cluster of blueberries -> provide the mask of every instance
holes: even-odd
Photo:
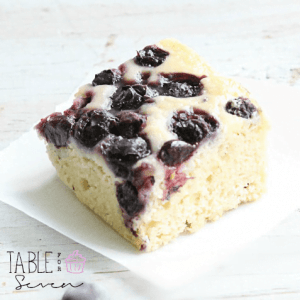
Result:
[[[161,73],[159,81],[155,83],[148,83],[147,79],[151,76],[149,71],[141,74],[139,82],[127,82],[123,79],[123,75],[126,70],[126,66],[122,65],[117,69],[105,70],[95,75],[92,85],[114,85],[118,88],[111,98],[111,110],[95,109],[89,110],[84,107],[92,100],[93,95],[89,93],[78,102],[74,102],[73,106],[62,114],[55,113],[44,119],[38,124],[37,128],[47,141],[52,143],[58,148],[67,146],[71,136],[83,147],[99,151],[107,161],[116,176],[126,179],[124,184],[120,184],[117,189],[119,201],[122,206],[129,215],[134,215],[144,208],[138,200],[138,190],[132,183],[132,166],[139,160],[151,154],[151,145],[143,130],[146,125],[146,116],[139,113],[139,108],[146,103],[152,103],[155,96],[161,95],[181,98],[201,95],[203,87],[201,80],[207,76],[198,77],[194,75],[182,73]],[[158,153],[158,157],[166,166],[175,167],[187,160],[202,142],[214,134],[219,127],[219,123],[215,118],[204,111],[195,108],[190,111],[183,111],[175,112],[171,121],[171,130],[178,135],[178,140],[167,141]],[[137,65],[153,68],[163,64],[169,53],[153,45],[138,51],[134,60]],[[228,102],[225,108],[228,113],[245,118],[251,118],[256,109],[247,98],[239,98]]]

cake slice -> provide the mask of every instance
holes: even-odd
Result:
[[[258,199],[265,190],[265,143],[268,123],[262,110],[246,89],[234,80],[222,77],[216,73],[191,49],[173,39],[165,39],[155,45],[147,46],[133,58],[120,65],[117,69],[105,70],[96,75],[92,83],[82,86],[77,93],[72,106],[62,113],[55,113],[41,120],[36,129],[46,142],[48,154],[62,181],[73,190],[79,200],[91,209],[115,230],[139,249],[145,251],[152,251],[166,244],[184,232],[195,232],[207,222],[217,220],[223,213],[236,207],[240,204]]]

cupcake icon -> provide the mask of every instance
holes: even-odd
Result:
[[[78,250],[76,250],[65,259],[67,270],[67,272],[75,274],[78,274],[83,272],[84,267],[86,259],[86,258],[81,255]]]

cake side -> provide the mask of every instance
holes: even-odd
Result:
[[[57,171],[57,173],[60,178],[75,194],[79,201],[92,210],[117,232],[139,249],[144,242],[140,237],[136,237],[129,228],[125,226],[120,207],[116,195],[116,189],[114,176],[101,157],[97,157],[96,160],[86,156],[75,145],[64,148],[57,149],[51,144],[47,144],[47,152],[50,160]]]
[[[209,147],[203,147],[202,151],[194,155],[193,161],[189,161],[182,170],[189,179],[177,192],[172,194],[168,200],[159,198],[153,193],[150,202],[152,204],[151,209],[147,210],[149,214],[143,218],[140,227],[140,232],[142,236],[147,236],[151,242],[147,247],[147,250],[154,250],[174,239],[182,232],[195,232],[209,221],[214,221],[220,218],[224,212],[236,208],[239,204],[257,200],[266,190],[265,127],[268,123],[263,123],[257,127],[252,126],[251,130],[240,130],[230,134],[214,145]]]

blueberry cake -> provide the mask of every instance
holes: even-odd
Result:
[[[258,199],[265,189],[265,143],[268,124],[260,106],[242,86],[234,80],[220,76],[200,57],[193,50],[173,39],[165,39],[154,45],[148,46],[137,52],[136,56],[122,64],[116,69],[105,70],[96,75],[92,83],[80,87],[71,107],[63,112],[54,113],[40,121],[36,128],[40,136],[46,141],[48,154],[62,181],[72,189],[80,201],[90,208],[115,230],[139,249],[145,251],[152,251],[171,241],[183,232],[195,232],[207,222],[217,220],[223,213],[236,207],[240,204]]]

